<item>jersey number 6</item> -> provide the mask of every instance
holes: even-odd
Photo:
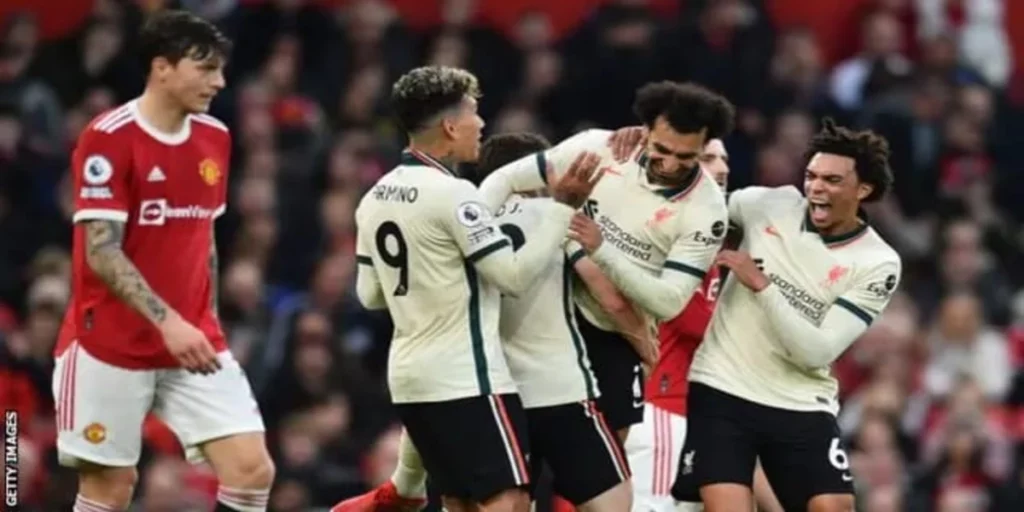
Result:
[[[391,221],[386,221],[380,225],[375,235],[376,248],[382,262],[399,270],[398,283],[393,293],[394,297],[407,295],[409,282],[408,247],[403,235],[398,225]],[[389,250],[388,238],[393,238],[394,251]]]

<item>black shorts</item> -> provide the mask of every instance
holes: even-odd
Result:
[[[396,410],[410,438],[418,450],[433,486],[441,495],[481,503],[504,491],[519,488],[527,488],[529,484],[529,447],[525,412],[517,394],[479,396],[440,402],[395,404]]]
[[[853,494],[853,485],[848,456],[843,447],[835,417],[826,412],[801,412],[768,407],[742,399],[702,384],[691,382],[688,397],[688,429],[672,494],[678,501],[699,502],[699,487],[717,483],[734,483],[751,486],[757,458],[784,510],[806,510],[809,499],[822,494]]]
[[[546,462],[553,475],[553,488],[556,493],[576,505],[581,505],[628,479],[630,474],[624,450],[615,433],[607,424],[593,401],[526,409],[532,453],[530,463],[532,480],[537,482]]]
[[[597,379],[600,393],[597,403],[610,427],[615,431],[643,422],[644,393],[640,358],[628,341],[617,332],[606,331],[591,324],[577,308],[576,317],[580,333],[585,342],[592,369]]]

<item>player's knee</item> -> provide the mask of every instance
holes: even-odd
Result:
[[[85,464],[79,468],[79,493],[88,499],[122,509],[127,508],[131,501],[133,493],[138,477],[138,471],[133,467],[108,467],[90,464]]]
[[[276,471],[276,467],[267,453],[264,452],[255,454],[242,456],[240,454],[234,469],[235,476],[237,483],[233,484],[244,488],[259,489],[270,488],[273,483]]]
[[[808,504],[808,512],[853,512],[855,509],[854,496],[847,494],[832,494],[828,495],[822,495],[812,498]]]
[[[217,476],[222,486],[243,489],[268,489],[273,485],[276,469],[274,463],[266,452],[261,450],[239,452],[227,463],[215,465]]]
[[[272,486],[275,474],[275,468],[265,444],[265,439],[262,433],[255,433],[224,437],[205,443],[202,447],[203,453],[212,466],[222,486],[239,489],[268,489]]]

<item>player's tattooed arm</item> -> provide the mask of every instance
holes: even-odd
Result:
[[[219,300],[219,259],[216,242],[216,234],[215,229],[211,227],[210,234],[210,248],[208,258],[208,266],[211,283],[210,301],[210,307],[216,316],[218,312]]]
[[[161,325],[168,317],[171,308],[155,294],[136,267],[122,250],[125,226],[123,222],[97,219],[84,222],[87,264],[107,285],[113,293],[154,324]]]

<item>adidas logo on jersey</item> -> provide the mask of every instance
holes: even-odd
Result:
[[[158,166],[153,168],[150,172],[147,177],[147,182],[160,182],[166,180],[166,176],[162,170]]]

